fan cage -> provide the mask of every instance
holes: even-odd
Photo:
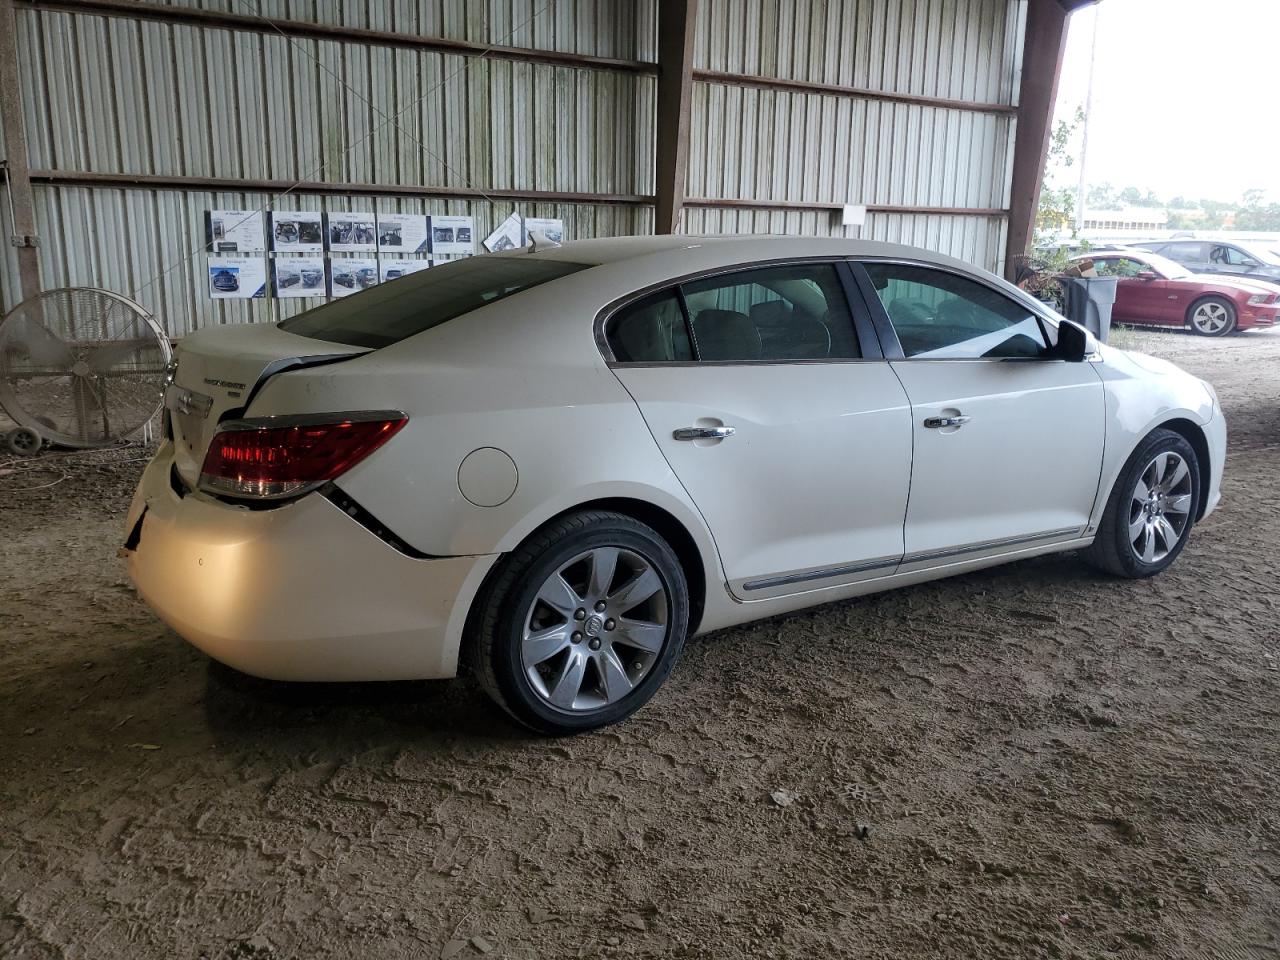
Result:
[[[63,288],[44,292],[19,304],[0,323],[0,406],[17,424],[34,429],[51,442],[74,448],[98,447],[120,442],[140,432],[159,411],[172,352],[167,336],[152,316],[138,304],[118,294],[95,288]]]

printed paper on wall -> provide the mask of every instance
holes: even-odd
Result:
[[[522,228],[522,220],[518,214],[512,213],[484,240],[484,247],[491,252],[497,252],[518,247],[523,245]]]
[[[209,257],[208,262],[209,293],[213,299],[244,299],[263,298],[266,294],[266,262],[263,258]]]
[[[323,214],[317,211],[273,211],[270,217],[270,227],[271,249],[277,252],[302,253],[322,253],[324,248]]]
[[[426,215],[408,214],[379,214],[377,219],[378,235],[378,248],[380,252],[410,254],[427,252],[427,219]]]
[[[339,252],[373,252],[376,248],[376,217],[374,213],[327,213],[327,242],[329,250]]]
[[[433,262],[428,259],[382,259],[380,262],[382,283],[429,268]]]
[[[266,250],[264,235],[264,219],[262,211],[240,210],[211,210],[206,215],[207,251],[214,254],[262,252]]]
[[[430,220],[431,250],[432,254],[453,255],[470,255],[474,253],[474,222],[471,216],[432,216]]]
[[[339,298],[359,292],[380,282],[378,262],[371,258],[331,258],[330,263],[330,295]]]
[[[275,295],[280,298],[315,297],[325,297],[327,293],[325,278],[325,262],[323,258],[277,257],[273,262]]]
[[[551,218],[524,218],[525,242],[531,242],[533,232],[540,232],[549,240],[554,243],[562,243],[564,236],[564,220]]]

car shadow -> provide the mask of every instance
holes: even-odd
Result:
[[[211,660],[207,666],[203,703],[206,723],[222,745],[249,745],[265,738],[277,744],[284,740],[323,741],[332,747],[335,739],[353,748],[365,748],[378,741],[409,742],[439,736],[463,735],[480,739],[519,741],[533,736],[504,717],[492,704],[476,682],[468,677],[446,680],[345,682],[326,683],[274,681],[253,677]]]

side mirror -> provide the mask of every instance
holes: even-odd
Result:
[[[1082,362],[1097,350],[1097,342],[1093,336],[1084,329],[1071,322],[1061,322],[1058,327],[1058,333],[1057,344],[1053,354],[1055,358],[1071,362]]]
[[[1158,279],[1158,275],[1154,272],[1149,270],[1144,270],[1136,274],[1136,278],[1143,281],[1152,281]]]

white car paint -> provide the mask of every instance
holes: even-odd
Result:
[[[953,259],[907,247],[859,241],[757,237],[655,237],[584,241],[533,253],[521,249],[497,255],[596,264],[374,351],[301,337],[267,326],[213,329],[184,339],[169,402],[180,437],[165,442],[144,476],[128,515],[130,571],[144,598],[175,630],[209,654],[249,673],[284,679],[348,680],[453,676],[466,621],[485,576],[500,559],[551,518],[587,503],[626,501],[666,515],[688,538],[703,591],[698,633],[817,604],[1091,543],[1115,476],[1150,429],[1177,420],[1202,432],[1210,458],[1206,513],[1218,503],[1226,429],[1210,388],[1170,365],[1104,347],[1088,362],[909,359],[679,366],[610,365],[595,336],[596,322],[623,299],[696,274],[791,258],[887,258],[937,266],[978,279],[1056,326],[1061,320],[1015,287]],[[200,461],[220,415],[259,417],[356,410],[403,410],[409,421],[389,442],[336,480],[330,500],[317,491],[265,510],[229,503],[196,489]],[[701,423],[731,423],[739,432],[724,441],[676,442],[671,430]],[[923,417],[972,416],[962,429],[922,430]],[[212,398],[207,416],[179,411],[202,393]],[[289,368],[293,357],[327,362]]]

